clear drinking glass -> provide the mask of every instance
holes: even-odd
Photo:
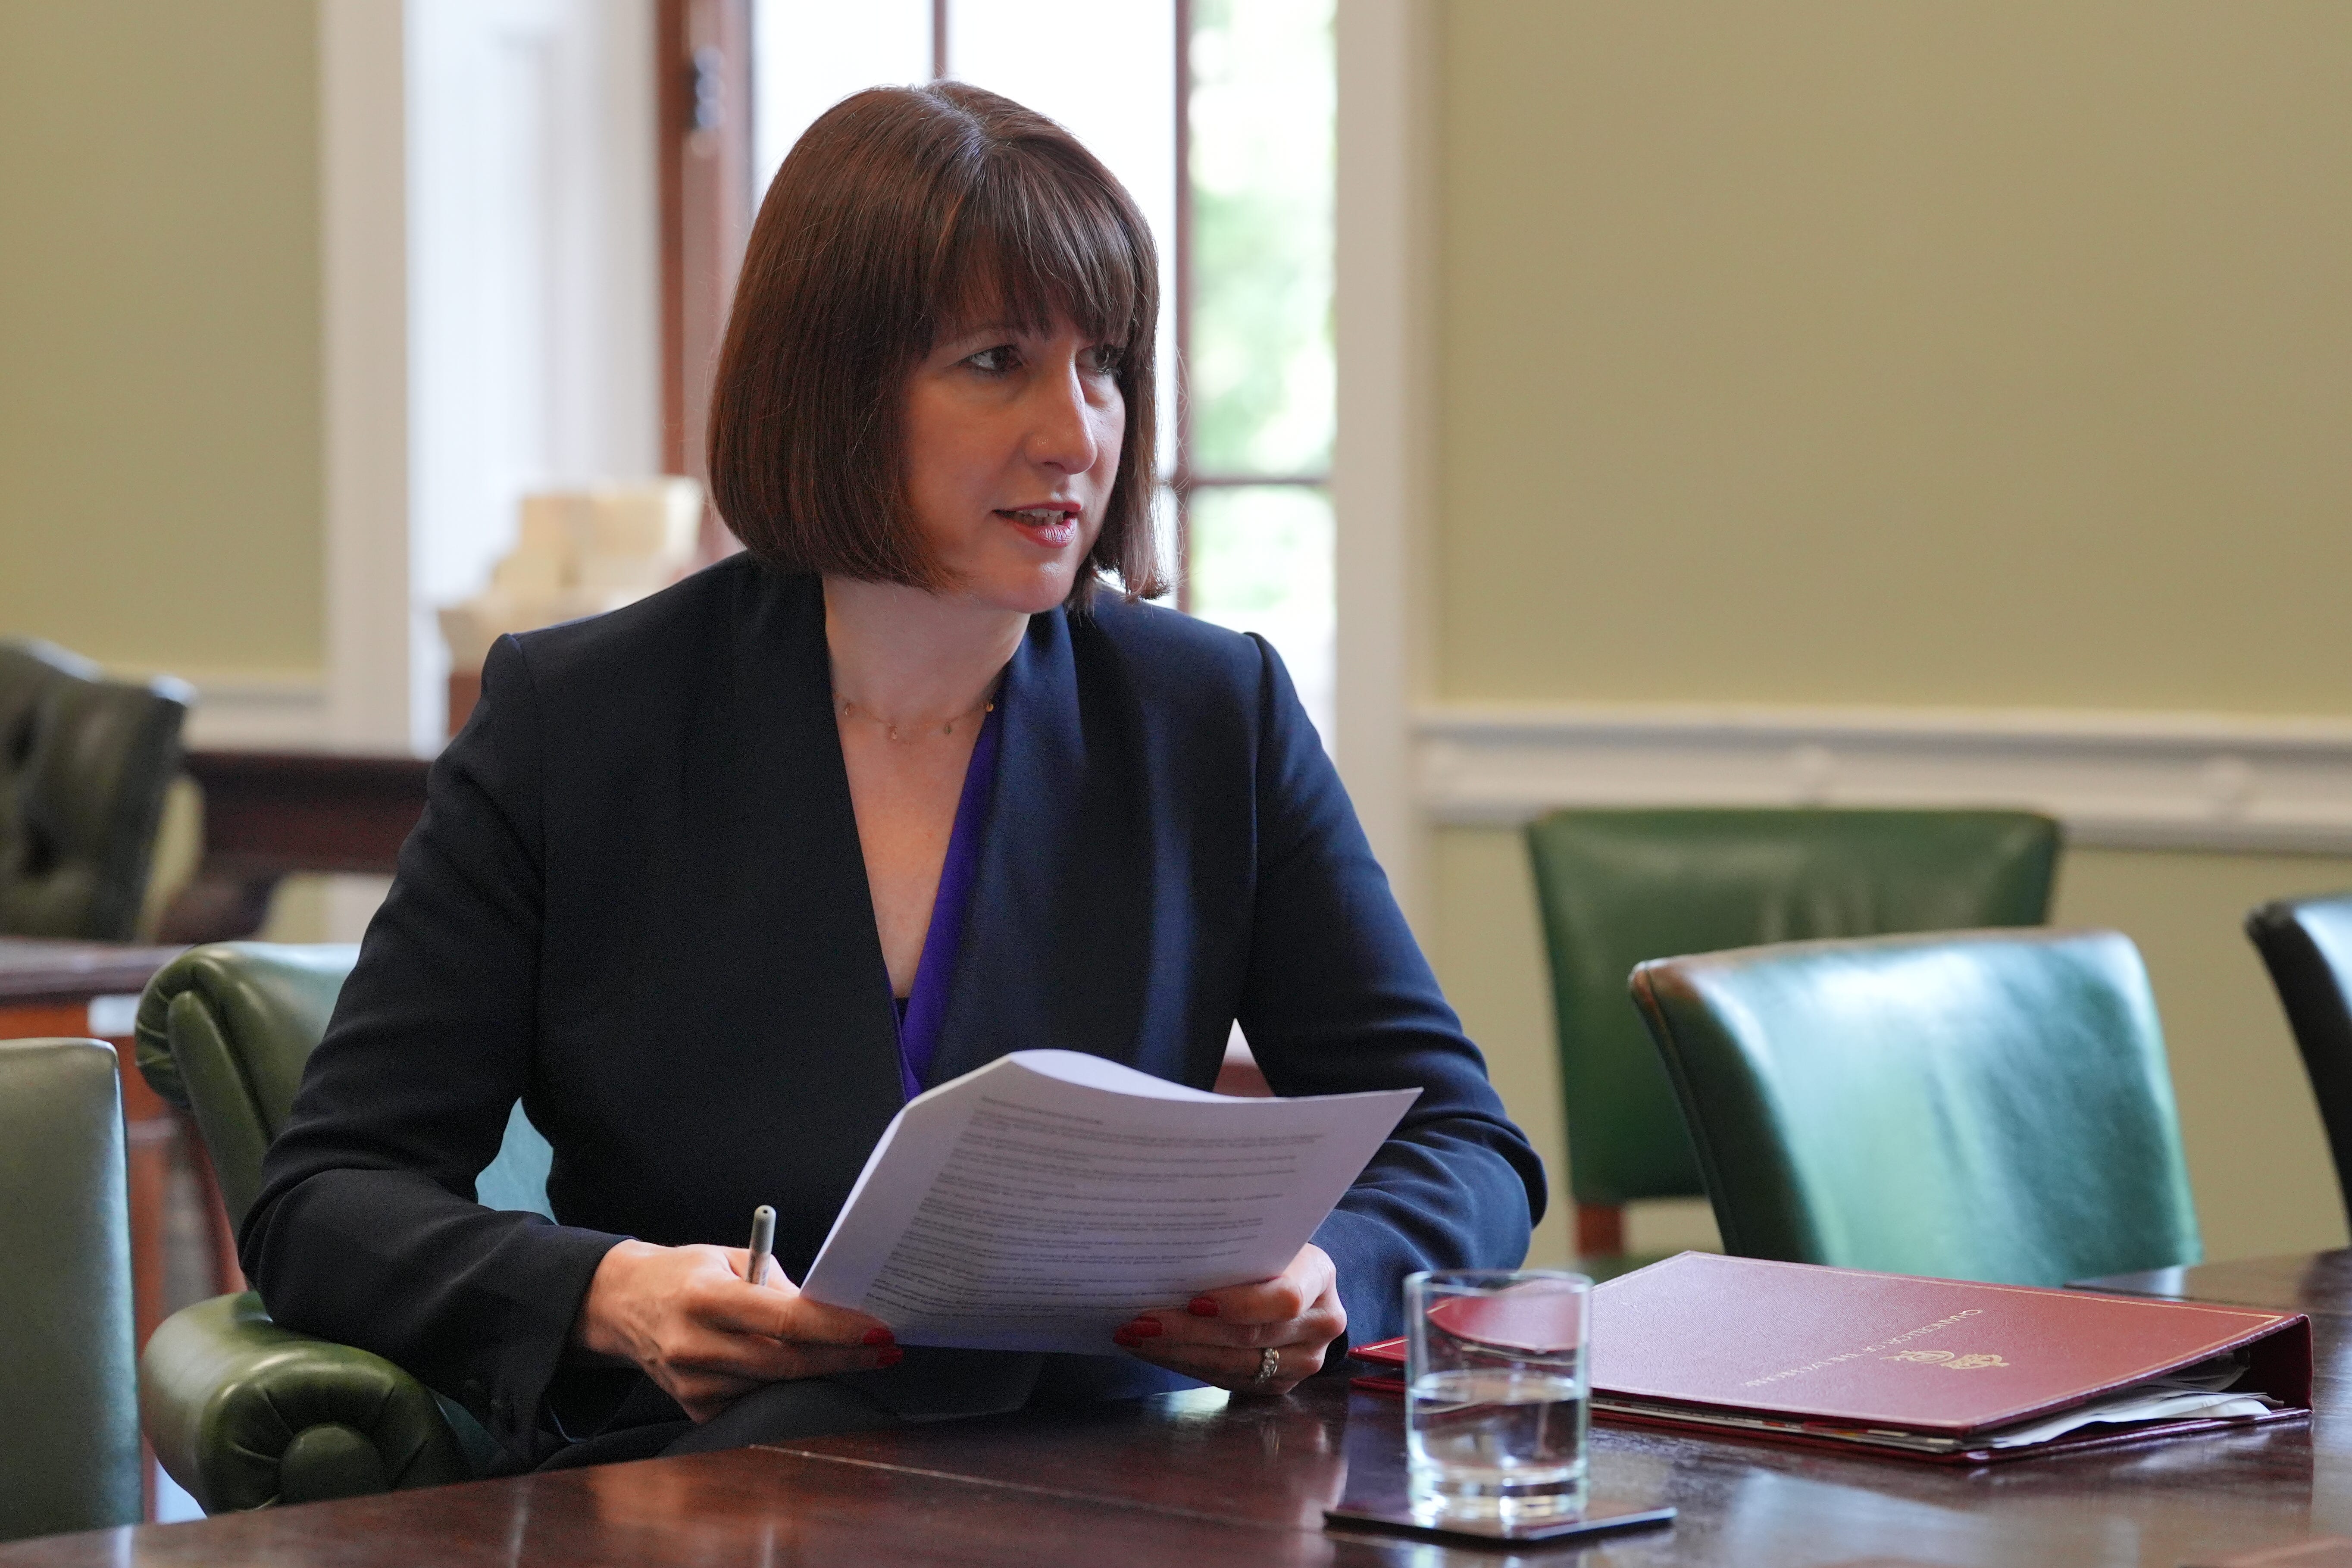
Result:
[[[1528,1522],[1578,1516],[1584,1507],[1590,1384],[1588,1356],[1591,1279],[1551,1270],[1461,1270],[1415,1273],[1405,1281],[1408,1363],[1407,1432],[1412,1502],[1417,1514]]]

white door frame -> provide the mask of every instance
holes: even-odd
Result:
[[[324,619],[327,700],[325,743],[346,750],[407,751],[411,745],[408,482],[406,181],[403,0],[321,0],[319,8],[323,381],[325,455]]]
[[[472,591],[512,535],[511,495],[517,483],[641,477],[656,468],[660,446],[650,0],[510,0],[496,7],[468,0],[319,0],[328,721],[321,742],[342,749],[433,752],[442,737],[444,660],[432,603]],[[500,80],[486,66],[527,47],[538,95],[485,97]],[[517,290],[516,255],[535,268],[520,290],[546,303],[544,333],[506,333]],[[503,428],[504,404],[530,405],[532,452],[498,451],[477,436]],[[503,155],[545,174],[523,201],[483,187]],[[493,144],[509,133],[531,146]]]
[[[1435,20],[1430,0],[1346,0],[1336,7],[1337,124],[1335,320],[1338,420],[1333,468],[1337,560],[1336,756],[1362,822],[1410,919],[1422,925],[1430,907],[1424,870],[1426,833],[1412,792],[1412,709],[1432,689],[1430,551],[1435,500]]]

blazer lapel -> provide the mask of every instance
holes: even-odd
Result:
[[[780,1097],[775,1113],[797,1126],[796,1176],[847,1191],[866,1152],[902,1101],[896,1023],[832,707],[821,585],[814,577],[784,578],[765,571],[747,576],[735,613],[731,655],[709,731],[691,752],[688,799],[700,802],[717,819],[691,840],[710,847],[687,885],[712,911],[698,926],[727,955],[724,966],[701,965],[726,996],[712,1016],[749,1022],[739,1047],[746,1072]]]
[[[1136,1058],[1150,942],[1146,786],[1138,762],[1138,729],[1124,685],[1101,668],[1081,672],[1066,612],[1034,616],[1003,686],[1001,750],[982,853],[930,1081],[939,1084],[1016,1049],[1064,1047],[1132,1062]]]

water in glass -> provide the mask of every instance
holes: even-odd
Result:
[[[1424,1373],[1411,1388],[1408,1435],[1415,1489],[1451,1513],[1511,1513],[1528,1519],[1580,1507],[1590,1405],[1579,1377],[1548,1370],[1471,1369]]]
[[[1410,1334],[1407,1430],[1411,1485],[1415,1509],[1453,1517],[1531,1522],[1577,1514],[1583,1509],[1589,1405],[1585,1310],[1590,1283],[1580,1277],[1532,1271],[1461,1272],[1412,1277],[1407,1290]]]

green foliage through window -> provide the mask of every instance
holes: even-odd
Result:
[[[1194,444],[1191,466],[1197,473],[1318,474],[1328,467],[1333,422],[1333,355],[1331,329],[1333,110],[1330,0],[1196,0],[1192,49],[1193,315],[1190,374]]]

